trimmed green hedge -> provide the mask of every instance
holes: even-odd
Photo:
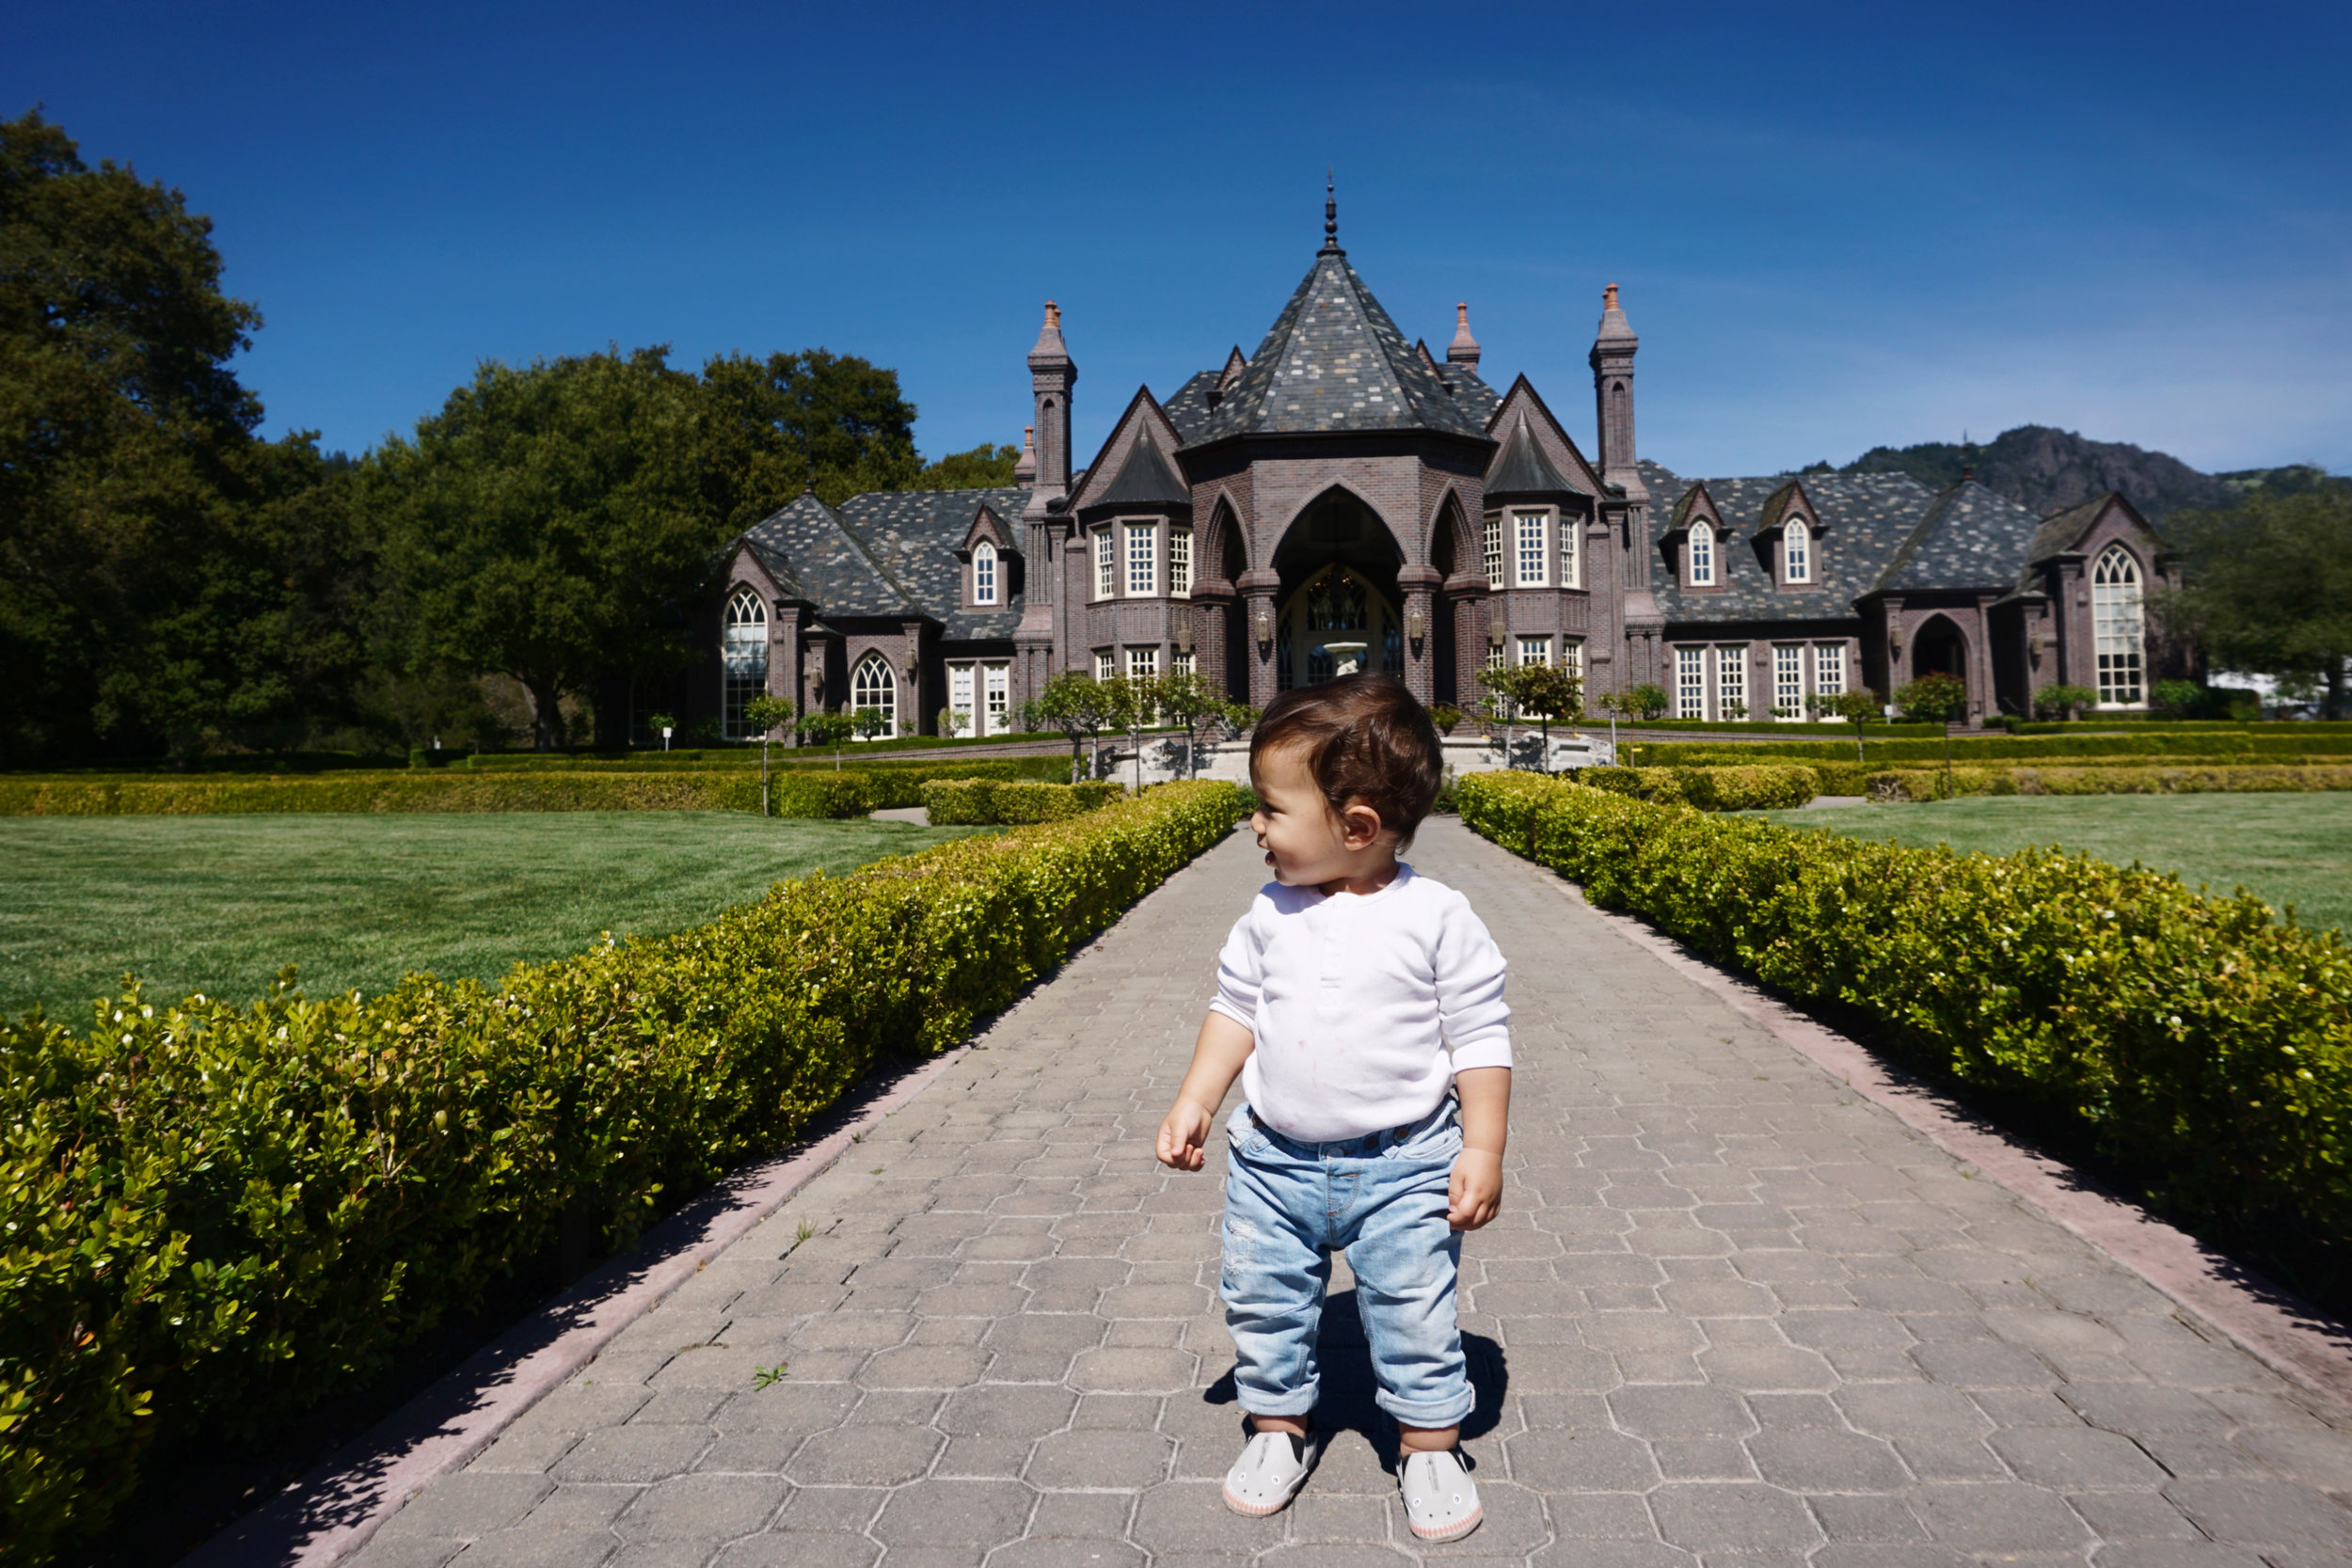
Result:
[[[498,989],[413,974],[389,994],[307,999],[290,984],[248,1006],[201,996],[156,1006],[132,986],[81,1035],[35,1013],[0,1027],[0,1558],[37,1564],[103,1524],[137,1481],[139,1454],[159,1429],[241,1435],[352,1390],[501,1274],[546,1255],[570,1223],[618,1247],[681,1196],[790,1139],[884,1053],[932,1053],[953,1043],[1232,827],[1239,793],[1227,784],[1170,784],[1080,819],[962,840],[843,876],[793,881],[699,929],[514,970]]]
[[[1633,911],[1711,958],[1793,994],[1862,1009],[1901,1059],[2023,1103],[2075,1135],[2169,1211],[2234,1237],[2352,1244],[2352,950],[2338,934],[2282,924],[2253,895],[2204,896],[2167,875],[2037,848],[1999,858],[1908,847],[1658,806],[1522,774],[1473,774],[1457,786],[1463,820],[1476,831],[1579,881],[1593,904]]]
[[[1093,812],[1125,796],[1124,786],[1112,782],[1086,782],[1079,784],[973,781],[934,781],[922,785],[922,799],[932,825],[1026,824],[1061,820]]]
[[[2037,796],[2241,792],[2305,792],[2352,789],[2352,766],[2307,764],[2298,766],[2180,767],[2140,766],[2010,768],[1953,767],[1948,779],[1943,768],[1914,768],[1876,771],[1867,774],[1867,792],[1872,800],[1896,802],[1934,800],[1960,796]]]
[[[1776,765],[1659,768],[1595,767],[1577,771],[1576,782],[1609,792],[1663,804],[1685,804],[1710,811],[1796,808],[1808,803],[1817,794],[1817,768],[1803,765]]]
[[[678,773],[435,770],[335,774],[288,778],[195,777],[174,780],[0,779],[0,816],[185,815],[327,812],[385,813],[425,812],[459,813],[637,810],[759,810],[760,783],[756,770],[715,769]],[[922,805],[925,783],[941,778],[1016,779],[1015,764],[1004,761],[902,764],[870,770],[776,769],[769,780],[770,815],[785,817],[850,817],[880,808]]]
[[[1949,746],[1954,762],[2087,760],[2097,757],[2271,761],[2289,756],[2352,757],[2352,726],[2274,725],[2258,732],[2155,734],[1954,736]],[[1799,760],[1838,763],[1857,761],[1851,738],[1842,742],[1799,740],[1738,744],[1643,742],[1630,760],[1641,767]],[[1875,732],[1867,737],[1867,761],[1879,765],[1942,762],[1946,743],[1941,739],[1886,739]]]

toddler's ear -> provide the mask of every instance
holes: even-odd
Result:
[[[1366,802],[1358,801],[1350,803],[1342,816],[1343,841],[1350,849],[1359,850],[1368,847],[1377,840],[1383,829],[1377,811]]]

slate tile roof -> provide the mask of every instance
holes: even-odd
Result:
[[[1661,556],[1653,560],[1652,579],[1657,600],[1670,623],[1739,623],[1773,620],[1852,618],[1855,601],[1876,588],[1888,564],[1917,530],[1935,495],[1907,474],[1805,475],[1803,483],[1822,526],[1814,547],[1816,583],[1806,587],[1777,588],[1752,543],[1767,502],[1789,482],[1786,475],[1747,478],[1708,478],[1703,483],[1730,535],[1718,544],[1720,590],[1686,590]],[[1653,550],[1674,525],[1683,498],[1698,483],[1644,459],[1636,467],[1651,496],[1650,525]]]
[[[1162,405],[1163,411],[1177,431],[1183,443],[1189,445],[1199,440],[1211,417],[1207,395],[1218,385],[1220,372],[1201,371],[1189,377]]]
[[[1341,251],[1333,247],[1319,253],[1312,266],[1197,438],[1205,441],[1243,435],[1418,429],[1483,437],[1483,422],[1465,410],[1402,335]]]
[[[1877,586],[1882,590],[1967,589],[2009,589],[2015,584],[2042,520],[2036,514],[1969,479],[1937,493],[1917,528],[1891,560]]]
[[[995,610],[969,610],[961,608],[961,564],[955,555],[979,508],[985,504],[1008,528],[1017,530],[1029,491],[1021,487],[865,494],[847,500],[840,515],[849,531],[923,613],[946,624],[945,639],[951,641],[1010,637],[1022,615],[1019,595]]]
[[[747,531],[743,537],[787,594],[811,600],[825,618],[926,616],[944,624],[947,641],[1009,638],[1021,616],[1019,594],[995,611],[961,609],[961,566],[955,554],[979,507],[985,503],[1009,528],[1016,528],[1029,491],[1017,486],[986,489],[869,494],[850,498],[836,512],[807,493]]]
[[[1436,372],[1443,383],[1449,385],[1456,405],[1483,430],[1490,421],[1502,401],[1502,394],[1481,379],[1476,372],[1460,363],[1439,363]]]
[[[745,531],[744,535],[771,571],[788,572],[798,586],[799,595],[815,603],[821,613],[835,616],[919,614],[906,592],[869,554],[862,543],[848,531],[840,515],[807,492]]]
[[[2091,525],[2110,498],[2105,494],[2077,506],[2056,513],[2042,522],[2032,537],[2019,564],[2021,585],[2026,581],[2026,568],[2070,549]]]
[[[1152,506],[1191,504],[1191,492],[1146,426],[1130,444],[1120,467],[1102,491],[1087,499],[1087,506],[1114,505]]]

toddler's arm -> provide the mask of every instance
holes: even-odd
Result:
[[[1222,1011],[1211,1011],[1204,1020],[1191,1063],[1178,1091],[1176,1101],[1158,1130],[1156,1154],[1164,1164],[1189,1171],[1200,1171],[1205,1164],[1205,1144],[1212,1132],[1215,1113],[1254,1049],[1254,1032]]]
[[[1502,1163],[1506,1142],[1512,1069],[1501,1066],[1461,1069],[1454,1078],[1464,1146],[1453,1167],[1449,1187],[1449,1222],[1455,1230],[1474,1230],[1489,1223],[1500,1212],[1502,1185]]]

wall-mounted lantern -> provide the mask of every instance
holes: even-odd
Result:
[[[1272,613],[1269,606],[1261,600],[1253,611],[1253,629],[1262,653],[1270,650],[1274,637]]]
[[[2027,641],[2027,649],[2031,662],[2037,666],[2041,664],[2045,647],[2045,638],[2040,630],[2036,630],[2029,635]]]
[[[1425,638],[1427,629],[1427,613],[1418,606],[1407,610],[1405,619],[1406,635],[1417,653]]]
[[[1179,612],[1172,634],[1175,649],[1188,655],[1194,651],[1194,641],[1193,619],[1191,614]]]
[[[1507,598],[1499,597],[1488,601],[1487,638],[1490,646],[1501,647],[1506,642],[1509,627],[1509,602]]]
[[[907,635],[904,659],[906,672],[911,677],[918,672],[920,657],[920,640],[918,632],[911,632]]]
[[[1890,626],[1887,638],[1890,652],[1899,656],[1903,645],[1903,637],[1900,626]]]

